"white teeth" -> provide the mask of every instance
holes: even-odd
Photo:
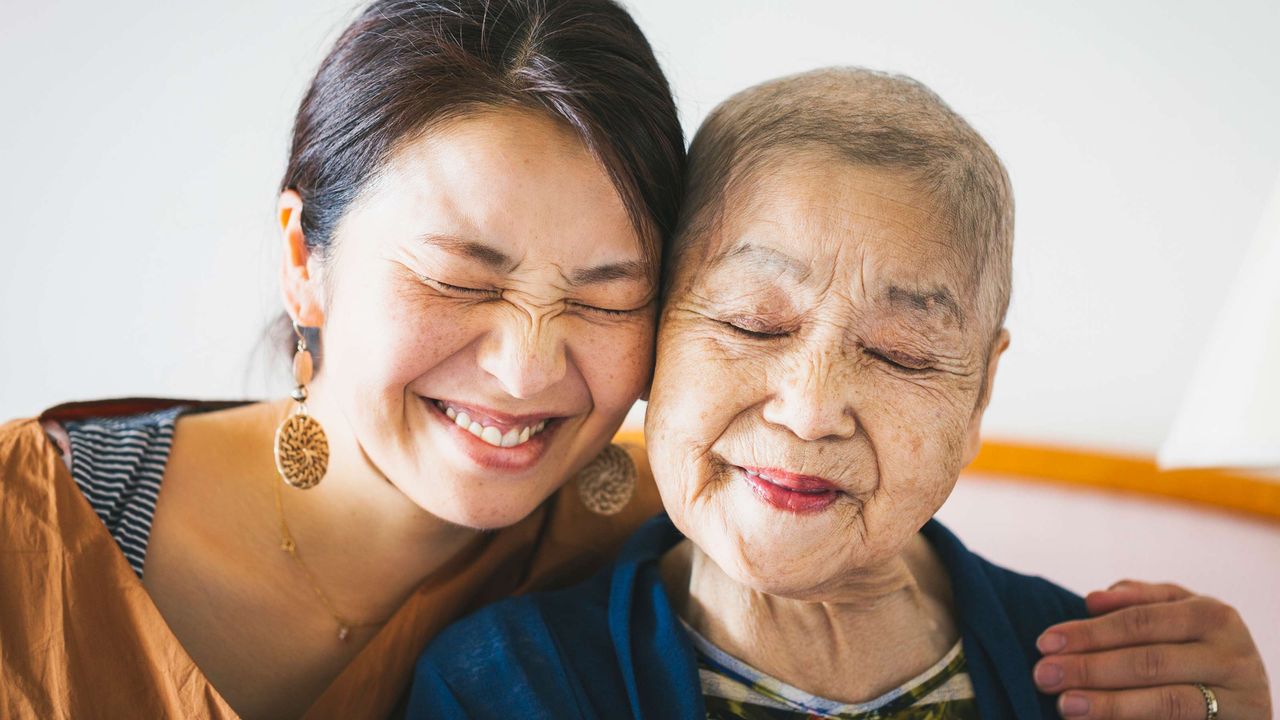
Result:
[[[547,424],[546,419],[533,426],[529,426],[519,429],[512,428],[504,434],[499,428],[491,426],[485,426],[475,420],[465,411],[458,411],[446,405],[439,400],[434,403],[443,410],[445,414],[459,426],[493,446],[508,448],[517,446],[526,442],[533,436],[544,430]]]
[[[497,428],[489,426],[485,426],[479,434],[482,440],[491,445],[498,446],[502,446],[503,436],[502,432]]]
[[[745,473],[749,475],[754,477],[758,477],[759,473],[748,469],[744,469]]]

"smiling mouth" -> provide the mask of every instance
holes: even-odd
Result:
[[[775,469],[751,468],[735,466],[758,499],[780,510],[801,514],[821,511],[835,503],[843,492],[838,486],[822,478],[806,476]]]
[[[519,447],[545,430],[547,426],[553,419],[544,418],[536,421],[509,423],[500,423],[495,420],[480,416],[476,411],[456,406],[441,400],[430,401],[458,426],[493,447],[508,448]]]

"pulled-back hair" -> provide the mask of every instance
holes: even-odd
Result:
[[[684,140],[669,85],[645,37],[627,12],[612,0],[374,0],[345,30],[321,65],[298,109],[282,190],[295,189],[303,201],[301,224],[307,246],[322,259],[328,257],[335,227],[357,197],[402,142],[416,137],[439,123],[496,108],[536,110],[571,127],[607,171],[654,265],[660,261],[663,243],[675,228],[685,162]]]
[[[791,152],[812,148],[853,164],[908,171],[917,186],[934,200],[961,247],[968,248],[980,306],[996,331],[1002,327],[1010,296],[1013,229],[1013,199],[1009,179],[997,155],[976,131],[931,90],[911,78],[858,68],[828,68],[776,79],[739,92],[715,108],[699,130],[690,148],[690,165],[683,219],[672,248],[677,252],[716,225],[728,199]]]

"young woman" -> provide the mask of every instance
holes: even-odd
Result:
[[[620,540],[660,507],[641,451],[621,452],[607,443],[650,379],[661,245],[673,228],[684,166],[683,139],[666,80],[632,18],[609,0],[378,0],[352,23],[323,62],[298,113],[280,200],[283,302],[296,339],[293,397],[247,404],[123,400],[67,406],[0,428],[0,713],[7,716],[384,717],[403,696],[416,654],[443,626],[474,607],[519,590],[574,580],[610,557]]]
[[[658,507],[651,485],[614,517],[595,514],[562,485],[600,454],[649,381],[661,240],[672,230],[681,186],[685,146],[668,85],[644,37],[626,12],[607,0],[374,2],[354,21],[322,64],[298,113],[280,201],[283,301],[300,347],[295,397],[241,405],[126,401],[64,407],[4,429],[0,444],[3,477],[0,634],[4,640],[1,716],[108,716],[381,717],[392,709],[426,640],[460,613],[524,587],[575,576],[608,558],[619,540]]]

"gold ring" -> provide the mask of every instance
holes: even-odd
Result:
[[[1206,720],[1215,720],[1217,716],[1219,708],[1218,701],[1214,692],[1203,684],[1196,683],[1196,686],[1204,697],[1206,704]]]

